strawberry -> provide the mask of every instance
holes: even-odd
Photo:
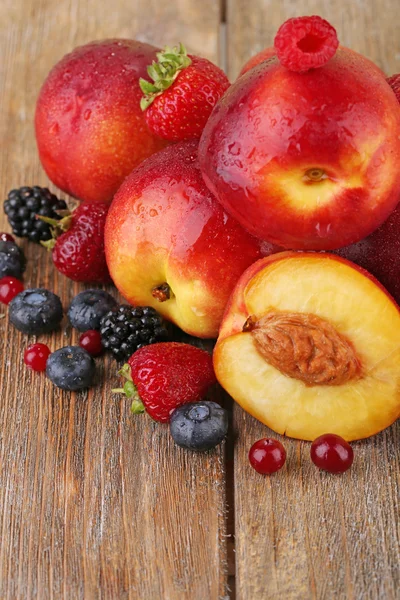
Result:
[[[104,228],[109,206],[103,203],[82,203],[73,212],[68,214],[60,221],[54,221],[45,217],[38,217],[53,226],[53,239],[41,244],[52,250],[53,262],[57,269],[65,276],[75,281],[105,283],[110,281],[110,277],[106,262],[104,246]]]
[[[400,102],[400,73],[398,74],[393,75],[385,80],[388,82],[388,83],[392,88],[399,102]]]
[[[153,83],[141,78],[139,82],[144,95],[141,101],[141,107],[146,113],[146,122],[151,133],[170,141],[176,141],[193,138],[199,138],[210,115],[216,103],[230,85],[229,81],[224,72],[208,60],[197,56],[187,55],[185,47],[181,44],[177,47],[171,48],[167,47],[161,52],[157,53],[158,62],[154,62],[146,69]]]
[[[172,412],[178,407],[187,403],[199,401],[205,394],[210,386],[216,382],[211,355],[205,351],[185,343],[171,342],[162,342],[143,347],[135,352],[119,373],[127,379],[124,388],[112,391],[125,393],[127,397],[133,399],[131,409],[133,413],[147,412],[154,420],[164,423],[169,423]]]

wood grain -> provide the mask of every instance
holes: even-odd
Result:
[[[355,462],[351,471],[341,476],[330,475],[314,469],[309,456],[309,444],[287,439],[283,441],[289,455],[284,471],[270,478],[263,479],[249,468],[247,461],[248,449],[258,438],[276,435],[236,407],[234,417],[237,439],[235,449],[235,474],[236,589],[238,600],[270,599],[301,600],[393,600],[399,598],[400,580],[400,528],[399,509],[400,475],[399,454],[400,426],[399,422],[383,433],[367,441],[354,444]],[[389,73],[400,72],[400,40],[395,16],[397,0],[343,2],[339,0],[320,1],[258,0],[228,0],[227,13],[229,75],[234,78],[251,55],[272,44],[275,31],[286,18],[306,14],[320,14],[336,26],[341,42],[368,56]]]
[[[232,80],[236,77],[244,64],[249,58],[264,48],[273,46],[274,37],[280,25],[288,18],[297,16],[317,14],[331,22],[337,30],[341,44],[349,47],[363,54],[378,64],[387,74],[398,73],[400,69],[400,55],[399,26],[395,17],[398,7],[398,0],[354,0],[350,2],[338,0],[227,0],[226,16],[228,37],[227,50],[228,72]]]
[[[127,401],[116,399],[110,391],[118,382],[115,363],[110,359],[98,359],[97,386],[86,393],[70,394],[56,389],[41,375],[28,372],[22,365],[22,351],[32,340],[18,334],[9,324],[5,308],[0,321],[0,538],[0,599],[133,599],[200,600],[222,598],[226,592],[225,493],[224,448],[202,455],[183,452],[171,443],[167,428],[153,423],[148,417],[132,418]],[[132,37],[158,44],[186,41],[188,49],[218,60],[219,5],[210,0],[197,3],[181,0],[170,4],[153,0],[115,0],[110,6],[95,0],[2,0],[0,24],[0,128],[1,150],[0,159],[1,195],[17,185],[48,184],[37,157],[33,129],[33,111],[39,88],[51,66],[75,45],[107,37]],[[65,307],[82,287],[58,276],[43,248],[22,243],[29,260],[25,286],[46,286],[60,294]],[[39,338],[54,350],[78,339],[65,322],[58,334]],[[5,218],[0,216],[0,229],[5,229]]]

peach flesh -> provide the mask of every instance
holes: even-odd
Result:
[[[400,416],[400,313],[398,307],[384,289],[371,275],[351,263],[333,255],[285,252],[260,260],[247,270],[240,279],[226,309],[214,353],[214,366],[218,381],[244,409],[278,433],[297,438],[311,440],[329,431],[351,440],[368,437],[387,427]],[[272,311],[282,315],[287,312],[303,316],[311,314],[327,322],[350,344],[345,352],[353,353],[360,365],[344,383],[311,385],[293,372],[286,358],[279,368],[267,361],[256,345],[251,332],[242,329],[249,316],[260,318]],[[311,367],[314,359],[321,359],[321,366],[327,350],[324,342],[312,356]],[[301,346],[295,344],[287,352],[298,352]],[[285,328],[283,339],[287,340]]]

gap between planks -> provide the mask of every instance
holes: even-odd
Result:
[[[225,475],[226,526],[227,560],[228,565],[227,590],[230,600],[236,600],[236,566],[235,543],[235,494],[234,487],[235,483],[234,452],[235,435],[234,424],[233,407],[234,401],[226,393],[224,403],[225,407],[230,411],[230,434],[226,442],[225,451]],[[228,68],[228,39],[227,16],[227,0],[220,0],[219,48],[219,65],[229,77]]]

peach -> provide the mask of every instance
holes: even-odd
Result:
[[[272,47],[268,47],[264,49],[249,59],[242,68],[239,74],[239,77],[247,72],[254,67],[271,58],[276,56],[276,51],[273,45]]]
[[[400,196],[400,106],[380,70],[367,59],[347,48],[339,48],[334,57],[323,66],[303,73],[288,71],[274,57],[254,67],[233,84],[216,106],[204,130],[199,147],[199,159],[205,181],[227,211],[254,235],[289,249],[335,249],[360,240],[377,228],[395,208]]]
[[[371,436],[393,423],[400,415],[400,309],[383,287],[367,272],[346,260],[330,254],[282,252],[256,262],[240,278],[228,304],[214,352],[214,366],[218,381],[244,409],[276,432],[299,439],[312,440],[325,433],[335,433],[350,441]]]
[[[100,201],[109,202],[127,175],[142,161],[166,144],[148,131],[140,105],[142,93],[139,86],[139,78],[147,75],[146,67],[156,58],[156,47],[133,40],[113,39],[89,43],[76,49],[65,57],[52,69],[42,87],[37,103],[35,119],[36,138],[40,159],[48,176],[60,189],[82,200],[93,202]]]
[[[105,231],[106,258],[112,279],[123,296],[133,305],[150,305],[189,334],[205,338],[216,338],[226,303],[241,273],[255,260],[275,249],[270,245],[265,245],[245,231],[232,217],[228,216],[204,184],[198,164],[196,140],[168,147],[148,159],[129,176],[116,194],[109,210]]]

